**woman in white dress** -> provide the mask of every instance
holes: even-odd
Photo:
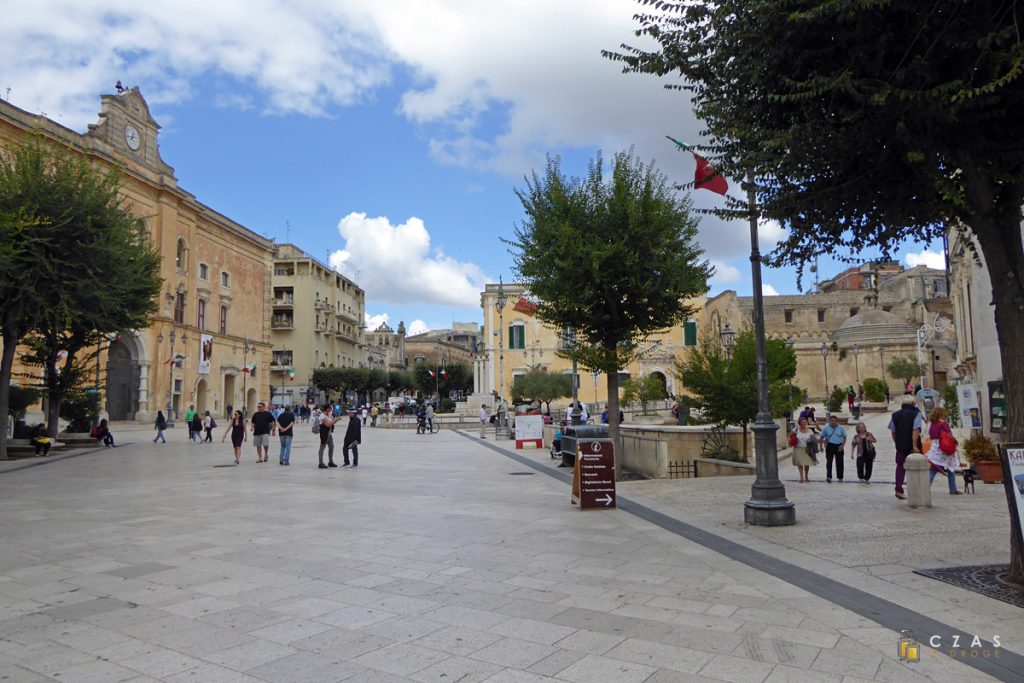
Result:
[[[815,466],[817,462],[807,451],[807,443],[811,438],[818,439],[818,432],[810,426],[806,418],[800,418],[797,426],[791,434],[790,441],[792,444],[794,435],[796,443],[793,445],[792,462],[797,467],[800,477],[800,483],[809,482],[809,470],[811,466]]]

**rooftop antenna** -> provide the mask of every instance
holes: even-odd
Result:
[[[286,242],[290,242],[290,223],[287,219],[286,222]]]
[[[12,88],[9,85],[6,89],[6,101],[10,102],[10,93]]]

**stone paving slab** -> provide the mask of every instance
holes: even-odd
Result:
[[[19,469],[0,463],[0,674],[15,680],[334,681],[614,681],[915,680],[986,680],[976,671],[946,657],[909,664],[897,662],[895,632],[621,510],[581,513],[571,508],[565,484],[545,476],[509,476],[524,466],[451,431],[421,437],[408,430],[365,430],[360,469],[316,470],[313,435],[300,429],[290,467],[257,463],[250,448],[237,468],[226,446],[189,444],[173,429],[169,444],[152,445],[147,430],[117,426],[120,446]],[[905,576],[901,563],[871,561],[874,572],[854,570],[854,575],[912,593],[889,578]],[[775,541],[744,534],[761,548],[776,549]],[[976,619],[1010,616],[987,606]],[[851,569],[819,557],[829,569]]]

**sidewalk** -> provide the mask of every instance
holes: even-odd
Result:
[[[402,430],[364,428],[359,469],[316,469],[316,438],[300,423],[290,467],[257,463],[250,444],[236,468],[229,444],[188,445],[184,430],[170,430],[168,445],[152,445],[152,429],[117,427],[118,448],[0,466],[0,676],[19,681],[479,681],[498,683],[552,680],[572,683],[714,681],[992,680],[976,669],[926,649],[920,663],[898,662],[895,632],[789,582],[729,557],[624,510],[582,513],[572,508],[566,484],[545,474],[553,464],[545,451],[518,452],[448,430],[428,436]],[[962,606],[972,617],[1004,616],[998,607],[974,596]],[[1003,646],[1020,653],[1024,630],[1007,615]],[[716,502],[726,519],[739,514],[744,495],[733,500],[722,495]],[[798,529],[814,528],[798,498]],[[770,554],[774,542],[750,537],[750,545]],[[747,533],[721,524],[716,533]]]

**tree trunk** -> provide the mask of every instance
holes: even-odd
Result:
[[[971,219],[970,225],[985,259],[992,287],[997,335],[999,345],[1007,412],[1007,421],[1004,435],[1007,442],[1024,442],[1024,354],[1019,340],[1024,338],[1024,255],[1019,214],[1024,192],[1006,192],[1006,196],[995,197],[993,192],[985,193],[991,189],[983,184],[972,196],[972,205],[987,207]],[[1011,514],[1011,568],[1008,580],[1024,586],[1024,570],[1020,537],[1020,519]]]
[[[622,445],[619,427],[620,423],[619,416],[619,380],[617,368],[607,372],[608,416],[609,436],[613,442],[616,456],[616,477],[621,479]]]
[[[12,376],[13,363],[18,341],[17,337],[7,324],[3,327],[3,346],[2,359],[0,359],[0,460],[8,460],[7,449],[8,445],[7,432],[9,413],[10,383]]]

